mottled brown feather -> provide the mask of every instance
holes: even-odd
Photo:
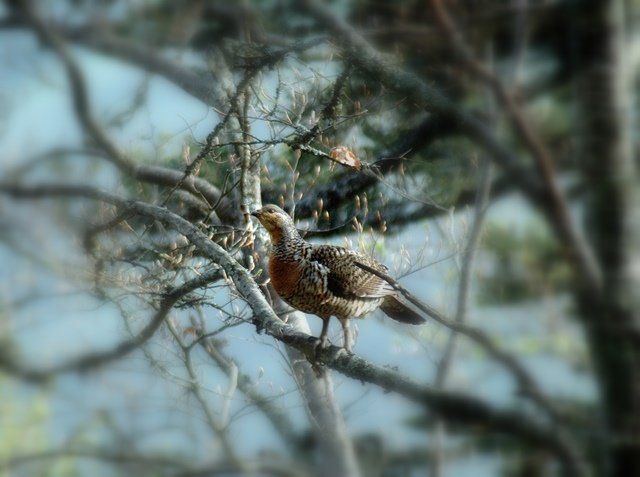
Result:
[[[380,298],[396,292],[387,282],[357,266],[354,262],[358,261],[382,272],[387,272],[386,267],[369,257],[345,248],[331,245],[312,245],[310,259],[318,262],[329,269],[328,282],[329,289],[337,295],[349,298],[353,297],[370,298]]]
[[[318,315],[326,321],[332,316],[336,316],[343,324],[345,335],[345,346],[350,349],[347,320],[367,315],[379,307],[390,317],[403,323],[418,324],[424,323],[424,318],[399,300],[395,289],[384,280],[356,265],[359,262],[386,274],[387,268],[372,258],[354,251],[342,247],[330,245],[314,245],[303,240],[298,233],[291,218],[281,209],[273,205],[268,205],[253,213],[269,233],[272,241],[272,247],[269,257],[269,273],[274,289],[283,300],[296,309]],[[321,343],[326,337],[326,324],[321,337]]]

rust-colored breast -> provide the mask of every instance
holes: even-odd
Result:
[[[278,295],[283,298],[286,299],[290,297],[295,293],[296,287],[300,278],[302,270],[299,263],[284,261],[275,256],[271,256],[268,265],[270,279],[273,286]]]

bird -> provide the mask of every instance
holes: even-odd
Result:
[[[350,324],[350,319],[362,317],[379,308],[390,318],[403,323],[418,325],[426,321],[423,317],[400,300],[399,292],[381,277],[359,266],[361,264],[383,274],[387,274],[387,267],[370,257],[347,248],[328,244],[312,244],[303,239],[296,228],[292,218],[278,206],[269,204],[251,213],[269,233],[271,244],[267,266],[271,285],[280,298],[292,307],[303,312],[316,315],[324,321],[316,350],[327,347],[330,317],[335,316],[342,325],[344,350],[351,354],[353,345]]]

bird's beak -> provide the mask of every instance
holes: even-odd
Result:
[[[261,217],[260,216],[260,210],[257,210],[252,212],[251,211],[251,215],[257,218]]]

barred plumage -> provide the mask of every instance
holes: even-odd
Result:
[[[350,319],[363,316],[370,313],[379,307],[391,318],[405,323],[416,324],[424,323],[424,318],[400,301],[395,290],[383,279],[358,267],[356,261],[386,274],[387,268],[370,257],[339,246],[310,244],[301,238],[290,216],[276,205],[268,205],[253,213],[270,234],[272,246],[269,258],[269,273],[272,285],[280,297],[291,306],[303,312],[314,314],[323,319],[323,327],[320,339],[321,346],[325,344],[330,317],[335,316],[342,324],[344,335],[344,348],[351,352]]]

